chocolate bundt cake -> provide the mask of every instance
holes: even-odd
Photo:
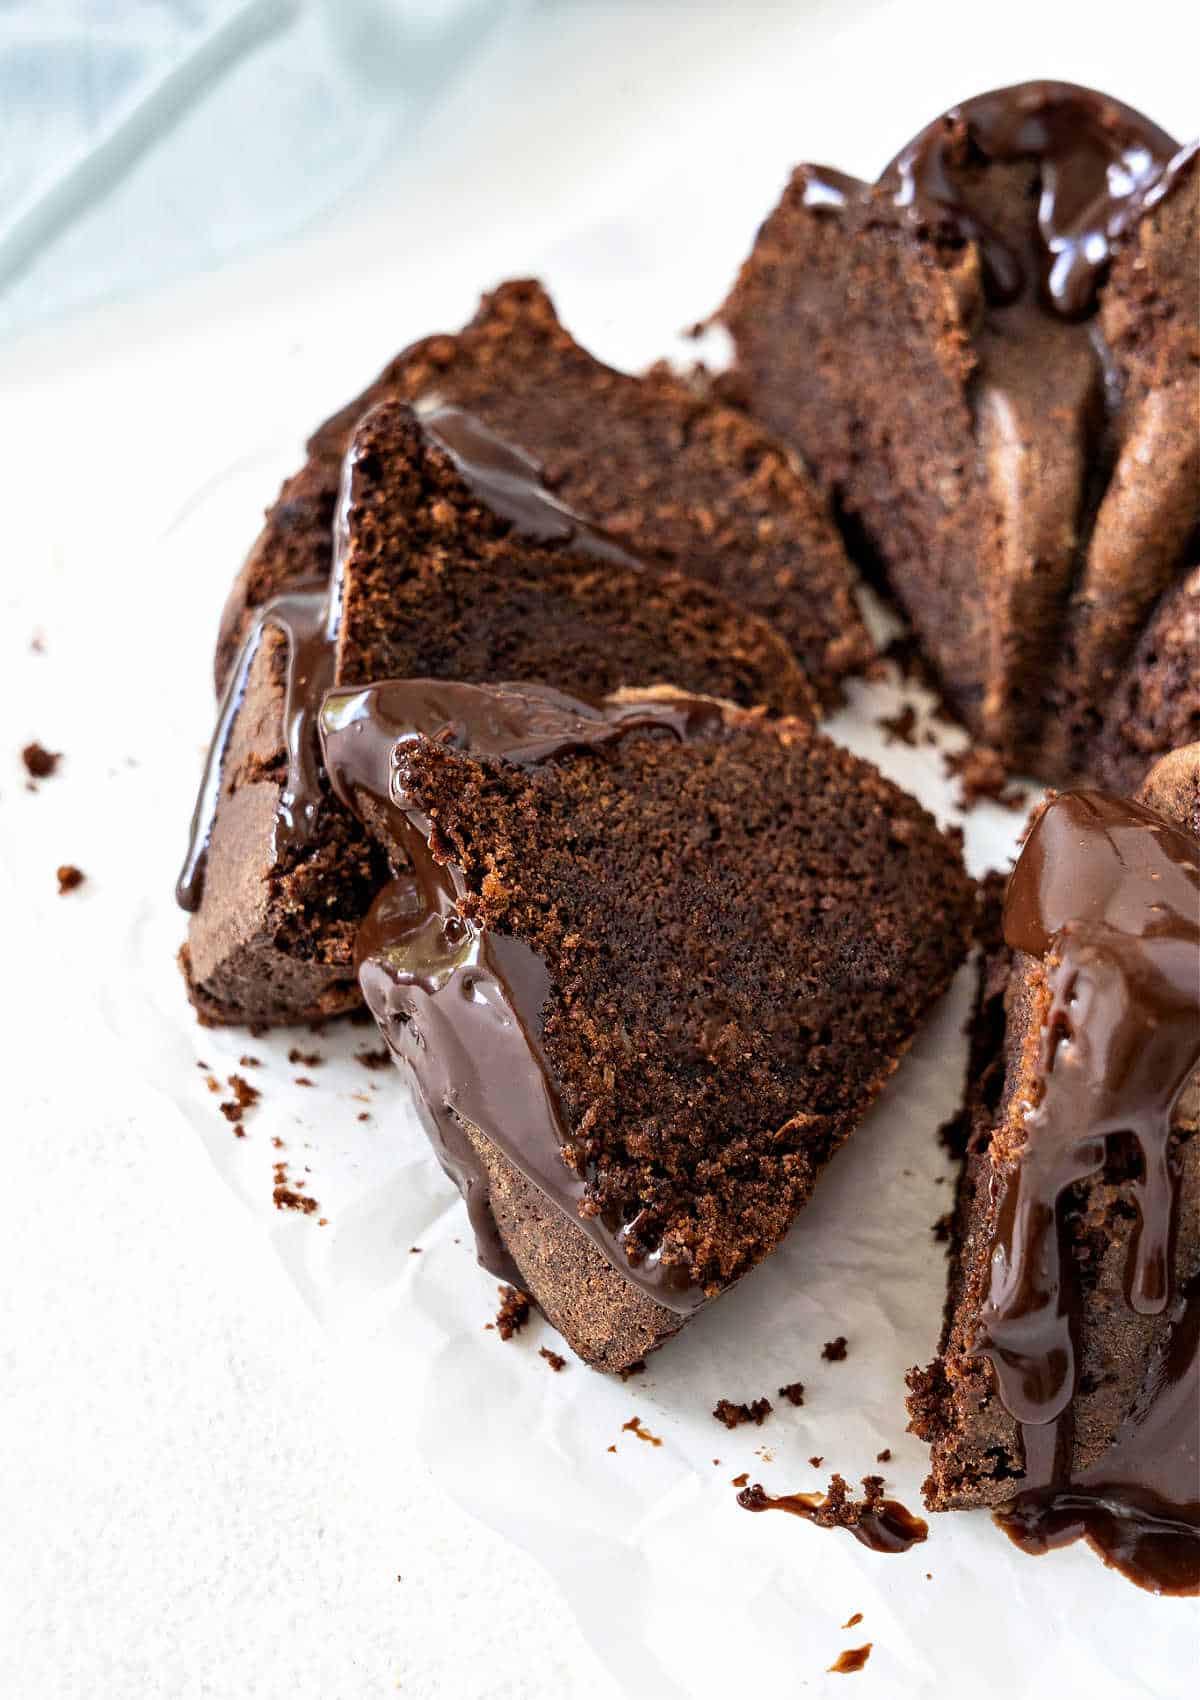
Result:
[[[223,683],[255,608],[300,581],[325,577],[342,465],[354,428],[371,405],[388,398],[466,409],[537,462],[544,482],[563,502],[633,550],[647,564],[676,569],[727,593],[739,606],[768,619],[798,657],[823,705],[837,703],[840,679],[869,661],[873,652],[854,601],[852,576],[837,529],[803,469],[746,416],[699,395],[662,368],[637,377],[607,367],[582,349],[560,324],[548,294],[534,281],[514,281],[483,298],[477,316],[459,334],[428,337],[397,356],[367,391],[319,428],[309,443],[306,466],[286,483],[229,597],[217,652],[218,685]]]
[[[1086,789],[1057,795],[1040,812],[1009,884],[974,1032],[969,1127],[952,1246],[950,1287],[941,1354],[929,1368],[910,1374],[912,1428],[933,1446],[925,1501],[933,1509],[988,1505],[1017,1543],[1036,1553],[1084,1536],[1113,1565],[1154,1592],[1200,1592],[1200,744],[1160,759],[1132,802]]]
[[[329,1016],[359,1003],[352,955],[356,931],[387,874],[383,856],[330,794],[321,768],[314,716],[326,687],[421,671],[437,677],[547,679],[596,697],[629,682],[669,681],[791,716],[814,717],[817,705],[792,651],[767,625],[700,581],[644,565],[622,545],[580,518],[543,484],[531,460],[463,410],[440,407],[421,416],[396,400],[371,410],[355,433],[346,464],[333,577],[278,593],[260,611],[229,674],[179,895],[192,914],[183,962],[193,1001],[203,1021],[270,1024]]]
[[[416,679],[330,693],[320,716],[325,765],[338,795],[357,811],[402,873],[379,895],[360,933],[357,955],[363,994],[399,1064],[413,1079],[438,1156],[466,1197],[484,1264],[531,1295],[583,1359],[610,1371],[631,1366],[772,1251],[808,1198],[820,1169],[859,1121],[967,949],[975,900],[956,845],[911,798],[802,722],[661,688],[589,704],[543,686],[475,685]]]
[[[1200,300],[1198,155],[1119,102],[1069,84],[1038,82],[986,94],[952,109],[909,143],[872,186],[819,166],[798,167],[718,315],[734,339],[737,363],[721,384],[804,458],[834,503],[860,557],[903,607],[952,704],[974,735],[1017,767],[1055,783],[1103,768],[1137,779],[1157,752],[1200,735],[1198,669],[1172,659],[1193,609],[1180,587],[1200,561]]]

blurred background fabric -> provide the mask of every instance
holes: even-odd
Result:
[[[423,111],[442,94],[499,25],[527,7],[531,0],[0,0],[0,334],[28,329],[95,301],[138,294],[304,230],[353,191],[420,126]]]

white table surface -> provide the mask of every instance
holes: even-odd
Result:
[[[35,890],[18,855],[0,856],[7,1215],[0,1245],[0,1480],[0,1693],[28,1700],[222,1697],[541,1696],[578,1700],[643,1692],[635,1670],[618,1683],[585,1645],[555,1586],[532,1561],[461,1512],[413,1458],[366,1473],[318,1325],[187,1129],[164,1117],[131,1059],[75,1014],[73,990],[92,973],[106,870],[139,855],[121,833],[121,785],[137,785],[138,726],[107,727],[103,700],[79,701],[71,653],[102,642],[118,667],[136,668],[137,614],[121,607],[121,556],[164,539],[216,478],[245,489],[246,538],[308,427],[363,382],[409,336],[460,322],[480,288],[510,272],[539,270],[586,341],[631,361],[657,353],[671,333],[713,305],[793,158],[816,155],[868,173],[922,120],[956,96],[1033,73],[1106,85],[1182,133],[1194,128],[1195,26],[1176,5],[1144,4],[1117,26],[1092,5],[1010,6],[609,6],[533,15],[523,38],[500,38],[425,129],[420,151],[332,228],[253,263],[35,334],[0,352],[0,454],[6,506],[4,567],[0,569],[6,746],[0,754],[0,850],[12,846],[32,811],[92,879],[73,899],[50,898],[52,866]],[[200,690],[217,605],[197,607],[182,585],[170,591],[180,678]],[[28,796],[17,752],[31,736],[68,755],[61,774]],[[75,589],[100,568],[111,588],[107,629],[77,630]],[[35,626],[47,649],[33,669],[26,651]],[[109,759],[107,789],[81,781]],[[153,865],[145,882],[171,881],[173,868]]]

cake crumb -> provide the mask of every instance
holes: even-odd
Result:
[[[254,1068],[262,1066],[259,1058],[249,1054],[239,1056],[239,1065],[243,1067]]]
[[[554,1372],[560,1372],[566,1365],[566,1360],[564,1356],[542,1345],[539,1349],[539,1354]]]
[[[934,1222],[931,1229],[934,1238],[938,1243],[947,1244],[951,1239],[954,1216],[952,1212],[946,1212]]]
[[[890,1462],[892,1458],[892,1450],[886,1447],[877,1454],[876,1461],[884,1463]]]
[[[370,1111],[360,1111],[357,1116],[357,1121],[361,1123],[371,1121]]]
[[[69,864],[64,864],[57,867],[56,874],[59,894],[64,895],[78,888],[86,880],[86,875],[76,866]]]
[[[737,1476],[731,1479],[731,1485],[739,1489],[746,1486],[749,1480],[748,1472],[743,1471]]]
[[[819,1468],[822,1464],[824,1460],[823,1455],[814,1455],[809,1457],[808,1461],[811,1467],[815,1469]]]
[[[391,1059],[389,1050],[385,1047],[355,1052],[355,1061],[369,1071],[375,1071],[389,1067]]]
[[[502,1340],[507,1341],[520,1331],[528,1320],[530,1313],[530,1299],[525,1293],[509,1285],[502,1284],[498,1288],[501,1300],[501,1305],[495,1320],[495,1325]]]
[[[731,1430],[743,1424],[752,1423],[760,1427],[772,1410],[769,1400],[764,1397],[748,1403],[737,1403],[725,1398],[719,1400],[712,1412],[713,1417],[727,1428]]]
[[[959,779],[958,804],[964,810],[970,811],[982,800],[993,801],[1006,808],[1016,810],[1024,807],[1024,796],[1019,789],[1008,788],[1008,773],[1002,758],[996,750],[983,745],[970,745],[962,751],[944,753],[943,759],[947,772]]]
[[[232,1099],[221,1103],[218,1107],[221,1113],[231,1122],[239,1122],[246,1111],[254,1107],[261,1097],[260,1091],[249,1084],[242,1076],[235,1074],[229,1077],[228,1084],[234,1095]]]
[[[309,1088],[314,1087],[315,1083],[311,1078],[302,1075],[294,1077],[294,1084],[301,1087]]]
[[[839,1627],[846,1629],[857,1626],[863,1619],[863,1612],[854,1612],[845,1623]]]
[[[822,1349],[822,1359],[831,1362],[843,1361],[847,1354],[847,1339],[843,1336],[839,1336],[834,1339],[825,1343]]]
[[[886,745],[901,743],[912,747],[916,747],[916,739],[914,733],[917,721],[916,712],[912,704],[906,704],[894,715],[880,717],[876,723],[884,733]]]
[[[628,1431],[633,1433],[640,1439],[654,1446],[661,1446],[662,1442],[661,1438],[653,1434],[643,1426],[639,1417],[634,1415],[622,1425],[623,1432]]]
[[[31,779],[41,779],[51,777],[55,772],[61,759],[61,753],[49,751],[36,741],[32,741],[21,751],[22,761]]]
[[[801,1382],[797,1381],[778,1388],[778,1396],[784,1399],[794,1407],[802,1406],[804,1402],[804,1387]]]
[[[280,1210],[289,1210],[305,1214],[314,1214],[319,1207],[315,1199],[305,1196],[294,1188],[283,1185],[276,1185],[273,1190],[273,1200],[276,1208]]]
[[[310,1068],[315,1068],[321,1066],[324,1060],[323,1055],[319,1052],[305,1052],[296,1047],[292,1047],[288,1054],[288,1062],[294,1065],[300,1065]]]
[[[610,1444],[607,1448],[608,1453],[617,1453],[617,1448],[615,1444]]]
[[[827,1670],[831,1673],[840,1674],[852,1674],[861,1671],[865,1666],[869,1658],[873,1644],[868,1642],[861,1647],[844,1650]]]

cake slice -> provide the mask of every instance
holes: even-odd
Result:
[[[1084,1536],[1105,1560],[1148,1589],[1176,1594],[1200,1589],[1200,744],[1157,762],[1135,803],[1088,790],[1054,796],[1036,820],[1009,884],[977,1026],[972,1066],[972,1117],[959,1192],[941,1356],[910,1376],[912,1428],[933,1446],[925,1500],[932,1510],[989,1505],[1016,1543],[1036,1553]]]
[[[460,333],[425,338],[396,357],[368,390],[322,426],[310,440],[306,465],[284,487],[228,599],[217,654],[218,684],[223,683],[255,610],[276,594],[326,572],[342,462],[355,427],[370,406],[386,398],[464,408],[539,463],[544,481],[564,502],[621,541],[646,562],[697,577],[770,622],[798,657],[823,705],[835,705],[843,676],[864,666],[873,653],[854,600],[852,574],[833,520],[800,464],[745,415],[700,395],[662,368],[636,378],[593,359],[564,329],[546,292],[534,281],[515,281],[484,297],[476,316]]]
[[[972,732],[1006,760],[1055,782],[1088,770],[1111,696],[1157,600],[1192,567],[1200,512],[1200,434],[1195,413],[1200,334],[1197,149],[1179,147],[1149,119],[1106,97],[1068,84],[1034,82],[965,101],[921,131],[871,185],[819,166],[800,166],[762,229],[719,318],[733,334],[737,363],[722,382],[755,416],[801,453],[834,503],[859,555],[903,607],[954,708]]]
[[[667,689],[622,692],[595,706],[541,686],[476,686],[418,679],[331,692],[322,713],[322,741],[330,780],[405,872],[378,897],[360,933],[357,956],[363,994],[401,1068],[411,1076],[440,1160],[465,1195],[484,1265],[529,1293],[582,1358],[607,1371],[631,1366],[771,1252],[808,1199],[820,1170],[862,1117],[967,949],[974,897],[955,842],[908,796],[806,724]]]
[[[628,550],[575,514],[545,486],[533,461],[461,409],[436,409],[422,418],[395,400],[373,409],[356,432],[347,461],[333,584],[282,591],[258,613],[230,675],[197,810],[179,896],[192,913],[183,963],[193,1001],[203,1021],[272,1024],[324,1017],[358,1005],[352,948],[357,927],[386,876],[386,863],[355,821],[331,798],[320,764],[314,715],[326,687],[419,671],[437,677],[543,679],[595,696],[629,682],[668,681],[793,716],[814,716],[817,706],[793,653],[765,624],[698,580],[646,566]]]

